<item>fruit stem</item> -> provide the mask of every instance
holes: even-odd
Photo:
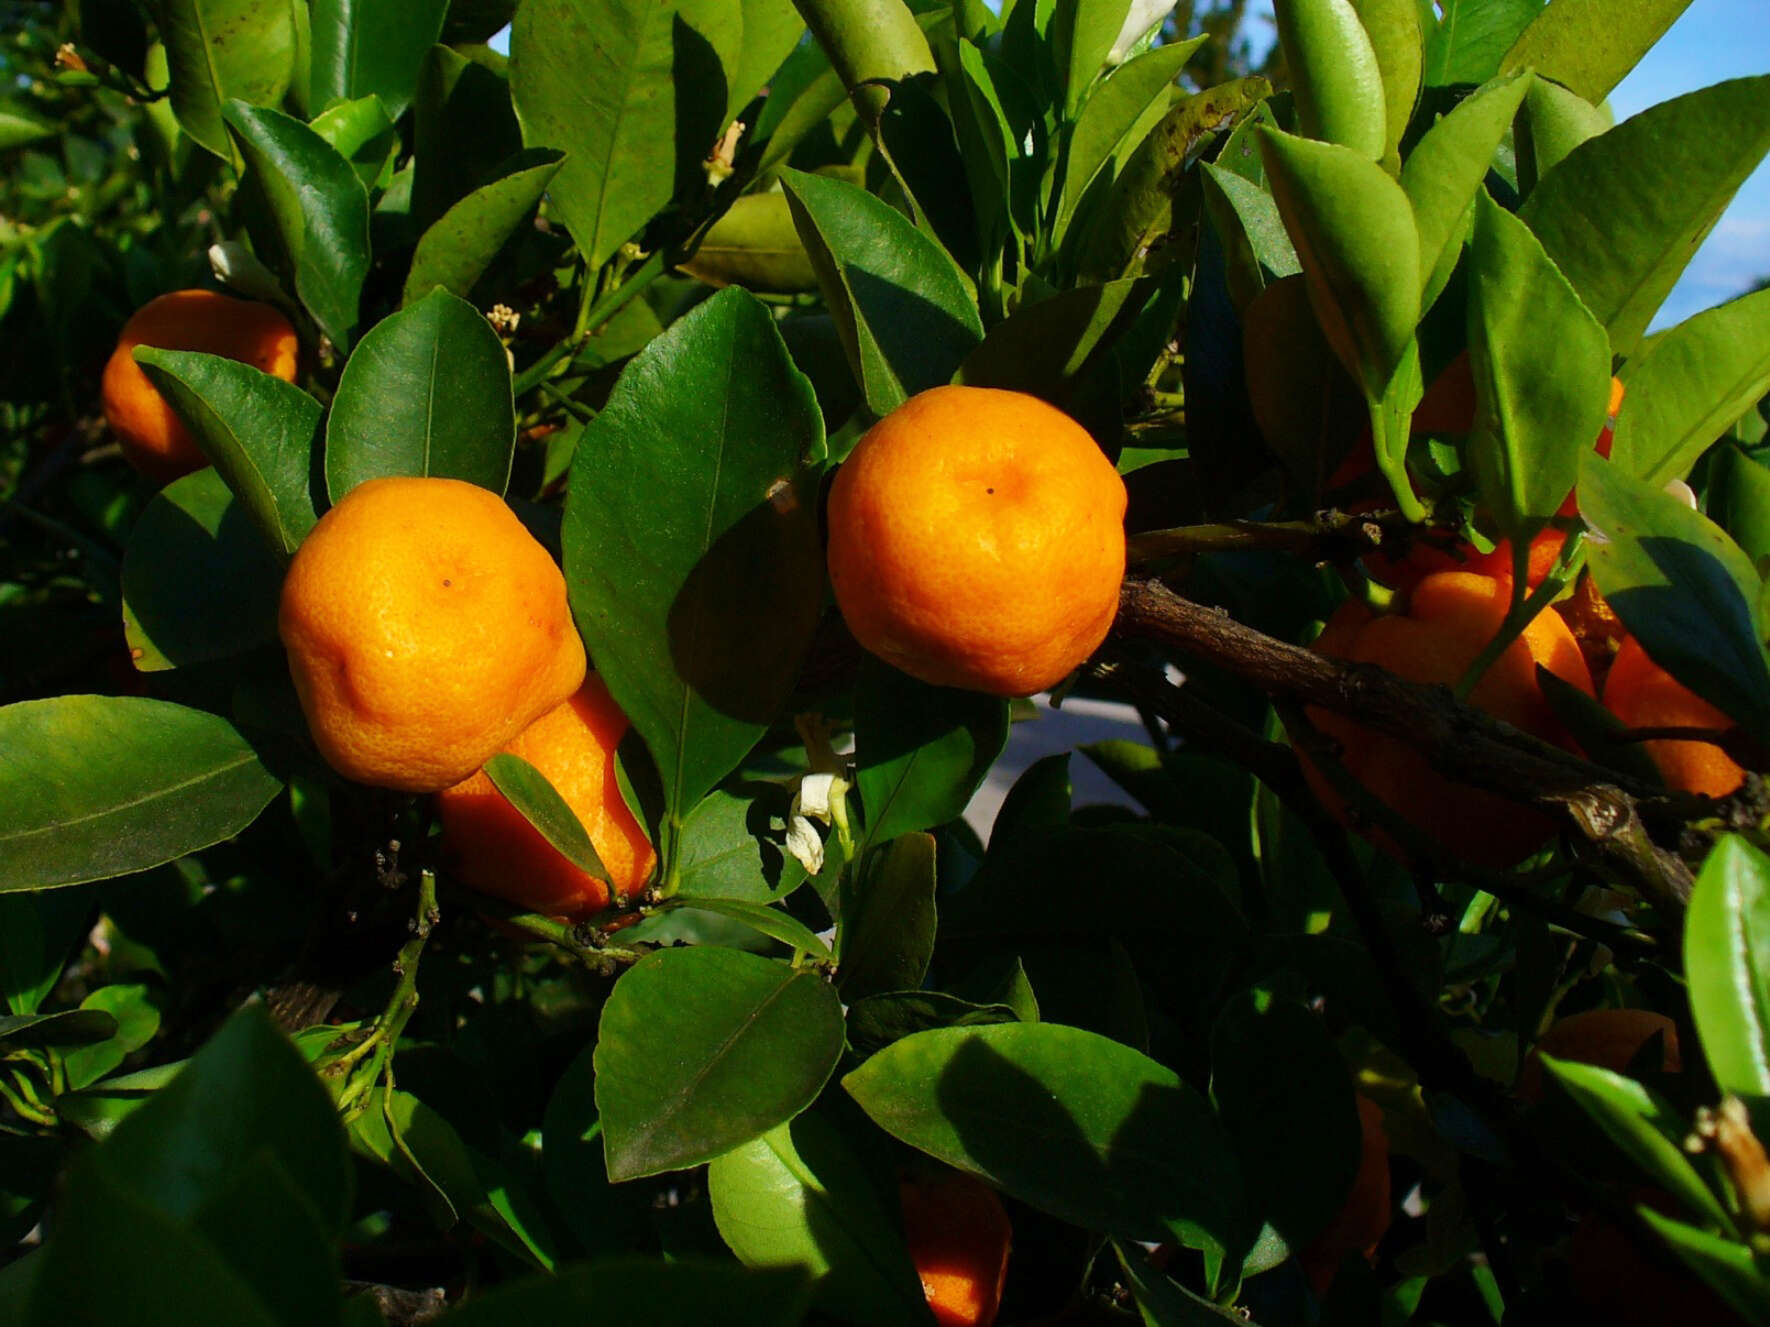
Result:
[[[1427,520],[1427,510],[1414,491],[1406,466],[1406,440],[1398,452],[1393,452],[1388,443],[1388,417],[1381,397],[1367,397],[1373,453],[1379,471],[1389,483],[1403,517],[1410,523],[1417,524]]]
[[[1550,602],[1557,598],[1570,582],[1570,573],[1583,551],[1583,532],[1575,532],[1566,539],[1554,565],[1535,589],[1525,596],[1519,588],[1527,584],[1531,540],[1521,537],[1513,539],[1513,584],[1512,601],[1497,634],[1483,649],[1456,684],[1454,694],[1458,701],[1465,702],[1489,667],[1501,656]]]
[[[434,872],[427,868],[419,872],[418,904],[411,927],[412,936],[400,949],[392,967],[397,976],[394,991],[367,1038],[333,1064],[335,1073],[369,1058],[368,1071],[354,1075],[339,1095],[338,1106],[347,1119],[360,1112],[359,1099],[386,1075],[391,1088],[390,1064],[399,1038],[419,1002],[416,980],[422,954],[434,926],[440,918]]]

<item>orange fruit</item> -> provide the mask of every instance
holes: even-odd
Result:
[[[483,770],[436,795],[442,826],[442,847],[460,882],[542,914],[577,920],[600,911],[611,902],[610,884],[621,899],[643,888],[656,862],[652,846],[622,797],[615,772],[615,753],[629,723],[598,676],[591,674],[577,692],[533,722],[502,749],[523,759],[543,773],[581,822],[610,877],[604,881],[584,872],[557,851],[497,789]]]
[[[1099,647],[1116,613],[1125,561],[1126,486],[1089,434],[1060,410],[1028,394],[987,388],[947,386],[924,391],[872,426],[837,472],[829,496],[829,572],[836,599],[855,638],[874,654],[924,682],[1009,696],[1031,695],[1060,681]]]
[[[1319,1235],[1297,1256],[1318,1296],[1326,1294],[1344,1257],[1357,1254],[1371,1260],[1391,1221],[1391,1183],[1388,1142],[1380,1106],[1361,1094],[1354,1095],[1361,1126],[1361,1158],[1346,1200]]]
[[[528,725],[577,690],[586,673],[586,653],[569,614],[564,578],[548,552],[532,537],[501,497],[476,485],[451,479],[399,477],[370,480],[353,489],[317,523],[294,555],[282,589],[278,624],[298,694],[316,745],[335,770],[358,781],[411,792],[437,792],[467,778]]]
[[[1582,1319],[1615,1327],[1669,1327],[1674,1324],[1707,1327],[1745,1327],[1745,1320],[1665,1247],[1646,1244],[1597,1212],[1584,1212],[1568,1244],[1569,1287],[1589,1315]],[[1682,1205],[1667,1192],[1638,1186],[1628,1195],[1631,1204],[1643,1204],[1667,1216],[1686,1220]]]
[[[900,1200],[906,1241],[935,1321],[943,1327],[986,1327],[994,1321],[1000,1304],[1011,1247],[1012,1231],[1007,1213],[993,1188],[970,1176],[953,1172],[901,1181]]]
[[[1651,1010],[1632,1008],[1605,1008],[1585,1011],[1559,1020],[1544,1033],[1528,1056],[1518,1078],[1517,1092],[1522,1099],[1534,1102],[1541,1098],[1543,1076],[1540,1055],[1597,1066],[1620,1073],[1625,1072],[1649,1040],[1657,1034],[1663,1036],[1661,1070],[1674,1073],[1682,1069],[1676,1025],[1668,1016]]]
[[[281,312],[267,304],[237,299],[211,290],[191,289],[162,294],[137,310],[126,323],[103,373],[101,388],[104,414],[127,460],[149,480],[161,484],[207,465],[208,460],[131,353],[138,345],[203,352],[241,361],[288,382],[295,380],[298,346],[295,330]]]
[[[1554,831],[1550,820],[1499,795],[1450,781],[1420,750],[1399,739],[1371,731],[1338,714],[1310,707],[1311,722],[1339,743],[1344,768],[1380,801],[1458,856],[1482,865],[1509,866],[1539,847]],[[1378,617],[1354,599],[1338,608],[1313,648],[1332,657],[1379,665],[1412,682],[1453,685],[1497,634],[1508,608],[1510,593],[1507,583],[1461,571],[1436,573],[1422,579],[1407,598],[1407,610]],[[1470,703],[1529,733],[1568,745],[1569,739],[1537,684],[1537,664],[1591,695],[1591,681],[1577,642],[1559,615],[1544,612],[1491,664],[1471,693]],[[1345,803],[1306,758],[1302,770],[1319,800],[1344,824],[1347,820]],[[1406,855],[1386,834],[1374,829],[1368,836],[1392,855]]]
[[[1603,698],[1606,708],[1631,728],[1673,727],[1711,729],[1720,735],[1737,725],[1720,710],[1682,685],[1651,659],[1637,640],[1631,636],[1624,638],[1606,680]],[[1723,798],[1738,789],[1745,779],[1745,770],[1714,744],[1702,741],[1658,740],[1643,743],[1669,788]]]

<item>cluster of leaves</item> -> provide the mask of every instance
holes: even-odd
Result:
[[[1314,1320],[1298,1253],[1333,1219],[1359,1166],[1357,1088],[1382,1101],[1408,1206],[1374,1267],[1348,1259],[1323,1309],[1333,1321],[1475,1321],[1566,1304],[1567,1204],[1628,1214],[1626,1186],[1650,1180],[1674,1198],[1652,1231],[1745,1315],[1770,1301],[1743,1173],[1681,1151],[1694,1108],[1731,1093],[1770,1131],[1769,866],[1741,839],[1712,854],[1685,918],[1623,893],[1559,847],[1516,876],[1419,879],[1362,846],[1350,878],[1271,787],[1165,729],[1086,752],[1143,810],[1072,806],[1068,755],[1036,762],[1016,782],[984,845],[961,817],[1018,717],[1007,701],[928,687],[855,654],[824,596],[819,486],[872,420],[946,381],[1033,391],[1081,419],[1128,478],[1132,525],[1184,592],[1288,641],[1329,610],[1339,579],[1283,547],[1195,554],[1186,531],[1306,517],[1362,428],[1403,517],[1522,549],[1578,483],[1593,576],[1626,625],[1672,673],[1770,745],[1763,567],[1770,526],[1758,401],[1770,387],[1770,293],[1644,335],[1690,252],[1770,144],[1765,78],[1710,87],[1611,127],[1599,103],[1683,5],[1386,0],[1279,5],[1290,91],[1253,76],[1195,85],[1204,39],[1127,31],[1128,0],[919,1],[903,10],[828,0],[521,0],[505,59],[480,43],[513,16],[495,3],[244,0],[90,0],[23,25],[28,102],[0,113],[9,165],[0,326],[45,359],[6,382],[5,700],[0,716],[0,1206],[17,1256],[0,1275],[0,1320],[373,1321],[380,1310],[342,1284],[469,1287],[461,1322],[596,1311],[661,1321],[927,1320],[896,1213],[896,1175],[931,1159],[984,1176],[1010,1199],[1018,1247],[1004,1314],[1216,1322],[1235,1303],[1270,1325]],[[494,933],[436,863],[428,807],[338,781],[309,745],[274,629],[281,568],[324,509],[359,482],[386,474],[453,476],[504,494],[563,562],[577,627],[635,733],[620,753],[624,787],[659,848],[655,889],[613,929],[505,917],[542,946]],[[208,263],[238,291],[280,304],[303,334],[300,383],[192,351],[137,353],[214,465],[150,495],[125,475],[92,426],[94,371],[125,311]],[[1564,1092],[1527,1115],[1503,1096],[1522,1052],[1552,1013],[1600,1003],[1649,1004],[1696,1028],[1681,1077],[1652,1086],[1598,1069],[1551,1067]],[[1423,384],[1467,349],[1477,414],[1468,437],[1408,438]],[[1250,735],[1280,731],[1268,698],[1227,671],[1193,669],[1186,690]],[[584,838],[534,771],[499,768],[500,787],[572,854]],[[823,861],[805,849],[806,774],[839,775]],[[1629,389],[1610,462],[1590,454],[1614,368]],[[1580,568],[1574,539],[1546,594],[1514,604],[1512,630]],[[259,990],[295,1047],[258,1010],[226,1011]],[[1688,477],[1707,516],[1661,492]]]

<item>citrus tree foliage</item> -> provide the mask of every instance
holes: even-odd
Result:
[[[1458,701],[1533,617],[1596,601],[1717,724],[1709,736],[1748,772],[1767,768],[1770,293],[1648,331],[1693,250],[1770,146],[1770,76],[1718,83],[1615,123],[1603,99],[1684,8],[1680,0],[1279,0],[1273,79],[1241,70],[1224,15],[1112,0],[592,0],[14,0],[0,58],[0,997],[0,1322],[363,1323],[379,1321],[927,1322],[897,1203],[900,1176],[948,1165],[1001,1193],[1015,1229],[1001,1320],[1304,1323],[1586,1321],[1645,1267],[1702,1321],[1770,1319],[1770,880],[1759,775],[1717,800],[1683,790],[1589,693],[1543,682],[1569,740],[1549,749]],[[278,583],[314,521],[363,480],[430,474],[500,492],[560,562],[591,661],[631,723],[617,777],[658,853],[648,888],[572,925],[470,892],[449,876],[429,801],[346,783],[312,747],[276,631]],[[1135,705],[1148,733],[1031,763],[983,840],[961,814],[1033,706],[925,685],[860,655],[826,592],[822,492],[865,429],[916,393],[948,382],[1027,391],[1069,412],[1113,459],[1131,494],[1125,608],[1103,651],[1059,690]],[[202,352],[142,349],[138,359],[213,465],[156,491],[121,464],[98,409],[98,373],[127,314],[161,292],[207,283],[277,305],[301,334],[296,383]],[[1428,549],[1503,567],[1506,622],[1456,690],[1426,691],[1297,650],[1344,598],[1388,599],[1379,565]],[[1544,823],[1541,848],[1506,868],[1462,861],[1349,779],[1307,714],[1345,713],[1441,771]],[[1659,1010],[1677,1034],[1636,1055],[1526,1058],[1558,1017],[1599,1006]],[[552,845],[597,869],[596,849],[544,775],[505,755],[487,773]],[[1127,805],[1074,805],[1079,761],[1105,772]],[[1430,414],[1446,370],[1466,383],[1461,417]],[[1338,799],[1337,819],[1312,797],[1287,735]]]

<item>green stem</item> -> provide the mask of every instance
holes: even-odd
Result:
[[[350,1109],[364,1092],[386,1076],[399,1038],[419,1002],[416,983],[419,965],[430,934],[440,915],[436,899],[436,878],[432,871],[425,869],[419,873],[419,897],[413,923],[412,937],[401,947],[394,964],[397,980],[393,993],[367,1039],[341,1059],[340,1064],[356,1064],[366,1056],[371,1056],[367,1072],[352,1075],[352,1080],[339,1096],[340,1111]]]
[[[516,377],[513,384],[514,396],[519,398],[547,377],[562,360],[575,353],[588,338],[683,256],[679,248],[655,250],[620,284],[599,294],[594,300],[581,305],[574,332],[546,352],[533,364]]]
[[[1367,397],[1373,452],[1378,469],[1391,486],[1401,513],[1408,522],[1418,524],[1426,519],[1428,512],[1415,493],[1406,470],[1405,442],[1399,452],[1392,453],[1389,445],[1387,416],[1381,399]]]
[[[1513,540],[1513,584],[1512,601],[1498,632],[1471,664],[1453,690],[1458,701],[1466,701],[1487,670],[1521,635],[1547,605],[1563,591],[1569,582],[1569,573],[1583,551],[1583,532],[1576,532],[1566,538],[1556,562],[1538,586],[1526,595],[1522,587],[1527,586],[1531,540]]]

